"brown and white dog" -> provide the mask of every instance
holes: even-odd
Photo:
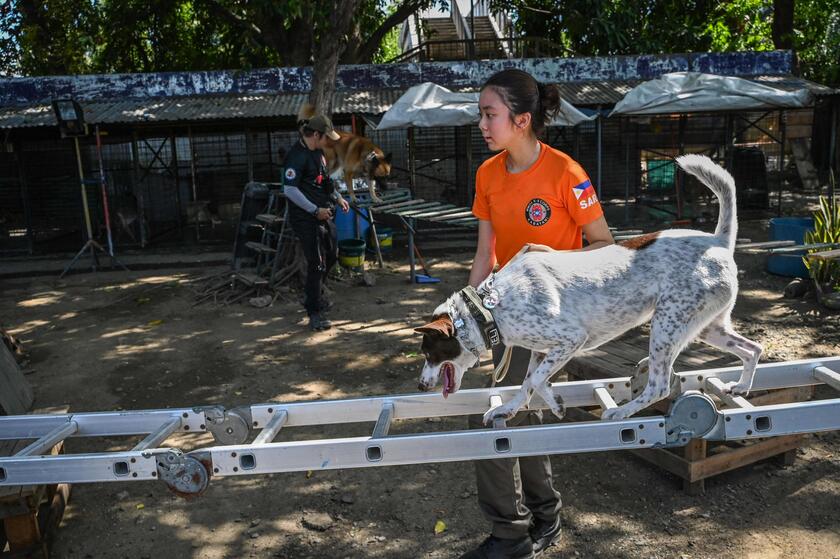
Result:
[[[734,332],[730,317],[738,291],[737,269],[733,256],[737,227],[734,180],[727,172],[704,156],[687,155],[677,158],[677,164],[712,190],[720,202],[719,220],[714,234],[691,230],[671,229],[588,252],[524,252],[478,287],[476,298],[470,290],[456,293],[434,311],[434,321],[416,330],[423,335],[422,350],[426,360],[420,379],[420,390],[430,390],[442,379],[444,396],[459,390],[464,372],[475,364],[494,341],[490,327],[504,345],[525,347],[533,352],[527,375],[520,390],[512,399],[486,413],[484,419],[487,425],[497,418],[510,418],[528,404],[535,392],[558,417],[564,414],[563,402],[555,399],[549,380],[573,357],[595,348],[650,320],[649,378],[644,389],[635,399],[603,413],[602,419],[623,419],[668,396],[673,362],[685,346],[695,338],[740,358],[744,365],[739,381],[726,384],[726,391],[736,395],[749,393],[762,346]]]
[[[330,175],[334,179],[339,178],[343,179],[347,187],[351,202],[356,203],[353,181],[354,177],[360,177],[366,180],[371,198],[376,202],[381,201],[375,190],[375,184],[377,180],[389,176],[391,169],[391,154],[386,154],[368,138],[347,132],[336,131],[340,137],[338,140],[327,140],[327,146],[323,149]],[[314,106],[307,103],[300,110],[298,116],[299,124],[315,116]]]

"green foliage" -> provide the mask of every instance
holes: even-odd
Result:
[[[336,36],[330,27],[330,14],[340,7],[336,0],[127,0],[0,0],[0,75],[34,75],[229,69],[313,64],[321,40],[334,41]],[[401,8],[421,9],[447,3],[443,0],[360,0],[356,9],[350,39],[351,55],[363,57],[353,62],[370,62],[372,57],[382,61],[397,54],[397,26],[388,33],[377,32],[390,15]]]
[[[561,2],[554,0],[492,0],[493,10],[510,13],[518,35],[544,38],[579,56],[592,56],[678,52],[726,52],[748,50],[762,51],[775,48],[772,39],[773,0],[569,0]],[[840,85],[840,3],[836,0],[796,0],[794,7],[794,46],[800,61],[804,77],[830,85]]]
[[[836,200],[830,200],[826,197],[820,196],[820,210],[814,213],[815,230],[806,232],[805,237],[805,243],[840,243],[840,208]],[[828,286],[828,288],[840,291],[840,263],[836,260],[822,260],[802,258],[812,279],[822,286]]]

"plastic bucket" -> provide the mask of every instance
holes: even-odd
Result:
[[[346,213],[339,208],[336,208],[335,222],[337,237],[339,241],[346,239],[366,239],[369,228],[369,222],[363,217],[359,217],[361,231],[356,232],[357,213],[352,209]],[[367,209],[363,208],[359,209],[364,217],[368,215]]]
[[[770,219],[770,241],[789,240],[800,244],[804,243],[805,232],[814,230],[814,223],[813,218],[793,217]],[[766,268],[768,272],[781,276],[807,278],[809,275],[802,258],[804,251],[794,253],[774,254],[768,256]]]
[[[338,252],[340,265],[352,269],[359,269],[363,267],[365,259],[365,248],[366,244],[363,240],[351,239],[338,240]]]
[[[379,243],[381,253],[385,254],[391,252],[393,248],[393,230],[388,227],[377,227],[377,236]],[[372,241],[367,248],[368,252],[375,252],[375,246]]]

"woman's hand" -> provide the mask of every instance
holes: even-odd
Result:
[[[546,245],[539,244],[533,243],[526,243],[521,252],[552,252],[556,250]]]

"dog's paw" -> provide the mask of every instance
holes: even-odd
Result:
[[[601,419],[606,421],[619,420],[625,419],[629,416],[619,407],[611,408],[603,411],[601,415]]]
[[[732,395],[733,396],[745,396],[749,394],[751,387],[745,384],[741,384],[735,381],[724,384],[724,392]]]
[[[484,425],[491,426],[496,419],[510,420],[516,414],[517,410],[508,403],[487,411],[484,415],[483,420]]]

